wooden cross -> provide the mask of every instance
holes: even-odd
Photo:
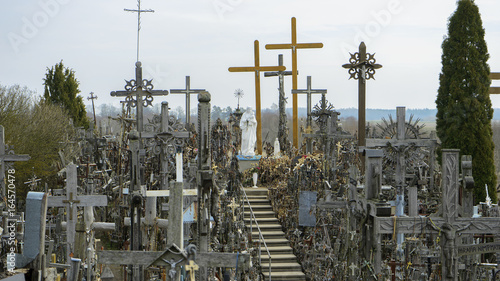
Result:
[[[30,160],[30,155],[15,155],[13,150],[6,150],[7,146],[5,143],[5,132],[4,127],[0,124],[0,164],[1,168],[0,173],[0,185],[2,193],[1,194],[4,199],[6,194],[5,183],[6,162],[26,161]]]
[[[164,96],[168,95],[168,90],[153,90],[152,80],[143,80],[142,73],[142,65],[140,61],[136,62],[135,80],[126,81],[125,91],[113,91],[109,94],[114,97],[125,97],[129,107],[136,107],[137,132],[142,133],[143,131],[143,106],[146,107],[152,104],[153,96]]]
[[[348,64],[341,65],[345,68],[349,69],[350,79],[352,78],[358,81],[358,146],[365,146],[366,124],[366,80],[374,79],[375,70],[383,66],[379,64],[375,64],[376,61],[373,54],[366,53],[366,46],[364,42],[361,42],[359,46],[359,51],[354,54],[352,54]]]
[[[93,91],[92,93],[91,91],[90,95],[91,96],[87,98],[87,99],[92,101],[92,105],[94,121],[94,129],[96,126],[96,117],[95,112],[94,99],[97,99],[98,98],[96,94],[95,96]]]
[[[500,80],[500,72],[494,72],[490,73],[490,79],[493,80]],[[500,87],[491,87],[490,85],[489,94],[500,94]]]
[[[255,74],[256,111],[257,129],[257,150],[259,155],[262,154],[262,135],[261,112],[261,108],[260,85],[260,71],[282,71],[286,70],[286,66],[260,66],[259,45],[259,41],[255,39],[254,44],[254,66],[248,67],[228,67],[229,72],[254,72]]]
[[[299,90],[295,89],[292,90],[292,94],[294,94],[294,98],[295,98],[297,94],[306,94],[307,96],[307,130],[310,134],[312,131],[312,117],[311,112],[312,106],[312,102],[311,100],[312,94],[326,94],[328,90],[324,89],[312,89],[311,82],[311,76],[307,76],[307,89],[303,89]],[[312,146],[311,141],[312,140],[308,139],[307,144],[307,151],[308,153],[312,153]]]
[[[196,272],[199,268],[199,266],[192,260],[191,259],[187,265],[185,265],[185,270],[189,272],[190,280],[191,281],[195,281],[195,270]]]
[[[291,43],[283,44],[268,44],[264,47],[269,50],[272,49],[292,49],[292,90],[296,90],[298,86],[297,77],[298,73],[297,66],[297,49],[318,48],[322,48],[324,44],[320,43],[297,43],[296,24],[296,18],[292,16],[291,21]],[[298,103],[297,96],[293,96],[293,141],[295,148],[299,148],[298,137]]]
[[[76,221],[77,214],[77,210],[75,207],[105,206],[107,206],[107,195],[77,195],[77,166],[74,164],[69,164],[66,168],[66,199],[62,196],[49,196],[47,204],[48,207],[66,207],[67,217],[67,242],[68,244],[67,257],[68,264],[70,260],[70,255],[74,249]]]
[[[190,76],[186,76],[186,88],[184,89],[171,89],[170,92],[172,94],[185,94],[186,96],[186,127],[187,129],[190,124],[190,95],[193,94],[198,94],[207,90],[203,89],[191,89],[190,86]]]

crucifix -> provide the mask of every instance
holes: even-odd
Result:
[[[257,129],[257,150],[259,155],[263,154],[262,153],[262,135],[261,112],[261,108],[260,85],[260,71],[282,71],[286,70],[286,66],[260,66],[259,45],[259,41],[255,39],[254,44],[254,66],[248,67],[228,67],[229,72],[254,72],[255,74],[256,111]]]
[[[490,79],[493,80],[500,80],[500,72],[491,72],[490,75]],[[500,87],[491,87],[490,85],[489,94],[500,94]]]
[[[500,232],[500,218],[494,217],[485,217],[473,218],[465,216],[460,217],[459,192],[460,187],[459,176],[459,150],[455,149],[443,149],[442,164],[442,199],[440,211],[440,216],[416,217],[380,217],[374,216],[375,237],[384,234],[392,234],[396,229],[398,233],[411,234],[429,233],[441,235],[441,248],[442,280],[454,281],[458,280],[458,257],[462,255],[475,254],[478,252],[478,248],[482,248],[480,252],[497,252],[500,245],[489,243],[484,243],[476,245],[460,245],[459,241],[462,235],[477,234],[492,234]]]
[[[171,89],[170,92],[172,94],[185,94],[186,96],[186,128],[189,128],[190,124],[190,95],[193,94],[198,94],[207,90],[203,89],[191,89],[190,86],[190,76],[186,76],[186,88],[184,89]]]
[[[67,230],[67,263],[69,264],[75,245],[75,233],[77,214],[77,207],[103,206],[107,206],[107,195],[77,195],[77,166],[74,164],[69,164],[66,168],[66,199],[62,196],[49,196],[47,204],[48,207],[65,207],[67,215],[66,232]]]
[[[137,61],[139,61],[139,47],[140,35],[141,23],[140,19],[141,13],[155,12],[151,9],[143,10],[141,9],[141,5],[140,0],[138,0],[137,9],[124,9],[124,11],[131,12],[136,12],[138,15],[138,19],[137,38]]]
[[[307,96],[307,127],[306,132],[308,133],[312,133],[312,116],[311,114],[312,102],[311,100],[312,94],[326,94],[328,90],[324,89],[312,89],[311,82],[311,76],[307,76],[307,89],[303,89],[299,90],[295,89],[292,90],[292,94],[296,94],[294,96],[295,99],[297,93],[298,94],[306,94]],[[310,138],[308,138],[307,141],[306,149],[307,153],[312,153],[312,143]]]
[[[296,24],[296,18],[292,16],[291,21],[291,43],[285,44],[268,44],[264,47],[267,49],[292,49],[292,90],[297,90],[298,85],[297,78],[298,73],[297,64],[297,49],[316,48],[322,48],[324,44],[320,43],[297,43]],[[299,149],[298,136],[298,103],[297,96],[293,95],[293,143],[295,148]]]
[[[376,61],[373,54],[366,53],[366,46],[363,41],[359,46],[359,51],[353,54],[350,54],[349,64],[342,65],[343,68],[349,69],[350,79],[352,78],[358,81],[358,146],[361,147],[365,146],[366,125],[366,80],[374,79],[375,70],[380,68],[383,66],[375,63]]]
[[[279,119],[278,134],[278,138],[280,145],[280,150],[285,152],[288,148],[288,135],[286,109],[286,100],[284,88],[284,76],[292,75],[292,71],[277,71],[273,72],[265,72],[263,77],[268,77],[279,76],[279,89],[278,87],[279,95]],[[278,58],[278,65],[283,67],[283,55],[279,53]]]
[[[5,142],[5,132],[4,127],[0,124],[0,164],[1,168],[0,173],[0,181],[1,195],[4,199],[6,195],[5,182],[5,178],[6,166],[7,162],[27,161],[31,159],[29,155],[16,155],[13,150],[9,149]]]
[[[125,100],[130,107],[136,107],[136,128],[140,135],[143,131],[143,107],[152,106],[153,96],[164,96],[168,95],[168,90],[153,90],[152,80],[142,79],[142,65],[140,61],[136,62],[135,80],[126,81],[125,91],[113,91],[109,94],[114,97],[125,97]]]

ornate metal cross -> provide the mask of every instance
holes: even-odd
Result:
[[[143,107],[152,106],[153,96],[164,96],[168,95],[168,90],[153,90],[152,80],[142,79],[142,66],[141,62],[137,61],[135,65],[136,65],[136,78],[129,81],[126,80],[125,91],[113,91],[109,94],[114,97],[125,97],[125,101],[127,102],[129,107],[136,107],[137,129],[139,133],[143,132]]]
[[[140,0],[138,0],[137,7],[139,8],[135,9],[124,9],[124,11],[132,12],[136,12],[138,15],[138,20],[137,39],[137,61],[139,61],[139,51],[140,33],[141,25],[140,17],[141,13],[155,12],[151,9],[143,10],[141,9],[141,5]]]
[[[350,54],[349,64],[342,65],[343,68],[349,69],[350,79],[352,78],[359,81],[358,88],[358,146],[365,146],[366,125],[366,84],[366,80],[373,79],[376,70],[383,66],[375,63],[376,61],[373,54],[366,53],[366,45],[362,41],[359,47],[359,51],[353,54]]]
[[[286,66],[260,66],[259,45],[259,41],[255,39],[254,44],[254,60],[255,62],[254,66],[248,67],[229,67],[229,72],[255,72],[255,81],[256,103],[256,109],[257,131],[257,148],[258,154],[262,154],[262,135],[261,112],[260,84],[260,71],[282,71],[286,70]]]
[[[264,47],[267,49],[292,49],[292,89],[296,90],[298,86],[297,77],[298,73],[297,66],[297,49],[316,48],[322,48],[324,44],[320,43],[297,43],[296,24],[296,18],[292,16],[291,23],[291,43],[285,44],[268,44]],[[293,142],[296,149],[299,145],[298,140],[298,103],[297,96],[293,96]]]
[[[198,94],[207,90],[203,89],[191,89],[190,86],[190,76],[186,76],[186,88],[184,89],[171,89],[170,92],[172,94],[185,94],[186,96],[186,127],[187,129],[190,124],[190,95],[193,94]]]

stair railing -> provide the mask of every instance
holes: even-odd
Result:
[[[261,257],[261,253],[262,251],[261,247],[262,243],[263,243],[267,253],[269,260],[269,281],[271,281],[271,271],[272,273],[271,266],[272,262],[271,261],[271,256],[269,250],[262,234],[262,232],[259,226],[253,211],[246,193],[242,185],[240,185],[240,189],[242,190],[244,196],[250,210],[250,233],[253,233],[253,222],[254,220],[259,233],[259,242],[258,255],[259,263],[262,267]],[[243,214],[245,211],[245,204],[243,204]]]

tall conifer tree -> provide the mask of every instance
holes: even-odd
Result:
[[[484,37],[485,33],[478,7],[473,0],[459,0],[457,8],[449,20],[448,27],[448,34],[442,44],[442,70],[440,74],[440,85],[436,101],[437,109],[436,123],[438,136],[442,143],[442,148],[459,148],[461,155],[473,155],[473,174],[475,182],[475,202],[484,201],[486,194],[485,185],[488,185],[490,198],[496,203],[496,179],[494,161],[494,144],[492,138],[491,120],[493,116],[489,94],[490,78],[489,80],[490,69],[487,63],[489,56],[486,43]]]
[[[89,121],[86,115],[86,111],[82,96],[77,95],[80,93],[79,87],[79,83],[76,78],[73,70],[64,67],[63,63],[61,61],[50,69],[48,69],[44,80],[45,91],[44,92],[44,99],[49,102],[61,106],[66,109],[68,113],[73,120],[75,125],[87,128],[89,127]]]

